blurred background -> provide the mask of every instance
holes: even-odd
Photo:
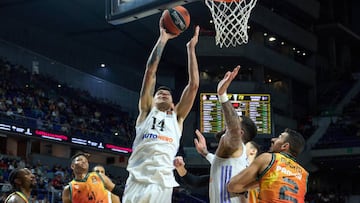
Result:
[[[168,85],[173,91],[174,101],[178,100],[187,80],[187,65],[186,44],[192,37],[195,25],[200,25],[201,29],[197,51],[201,82],[198,96],[185,123],[180,154],[184,156],[186,165],[191,172],[201,175],[209,173],[209,164],[195,152],[193,141],[195,129],[201,129],[207,138],[209,150],[215,151],[217,144],[212,134],[222,126],[208,121],[204,115],[217,115],[217,110],[204,111],[204,98],[216,92],[216,85],[225,72],[239,64],[243,67],[228,92],[235,95],[269,97],[267,101],[253,111],[253,119],[259,122],[260,133],[256,139],[264,152],[269,148],[271,138],[275,137],[287,127],[298,130],[307,140],[306,148],[298,160],[310,173],[308,184],[307,202],[360,202],[360,184],[354,180],[360,175],[360,130],[359,115],[360,63],[357,52],[360,46],[359,1],[353,0],[336,1],[332,0],[259,0],[251,13],[247,27],[249,42],[241,46],[220,48],[215,43],[215,31],[211,13],[203,1],[133,0],[65,0],[61,1],[29,0],[1,0],[0,5],[0,190],[2,202],[9,191],[8,176],[13,168],[27,166],[37,175],[38,187],[33,193],[33,201],[52,202],[61,202],[61,190],[71,178],[69,158],[80,149],[91,153],[91,164],[102,164],[115,182],[123,185],[127,175],[126,167],[135,133],[134,124],[138,113],[137,103],[146,61],[159,35],[158,23],[162,10],[181,4],[190,11],[191,21],[189,29],[167,44],[159,68],[157,85]],[[182,186],[175,189],[174,202],[207,202],[207,189]],[[240,99],[239,103],[254,104],[252,99]]]

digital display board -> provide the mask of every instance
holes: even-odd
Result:
[[[86,146],[86,147],[101,150],[122,153],[131,153],[133,149],[129,148],[120,146],[110,143],[106,143],[103,139],[99,138],[95,139],[91,139],[87,138],[88,139],[72,136],[49,132],[42,130],[37,129],[33,129],[29,127],[25,127],[7,123],[0,123],[0,131],[15,133],[24,136],[31,138],[31,137],[35,138],[39,138],[50,141],[55,141],[60,142],[65,144],[70,143],[75,145]]]
[[[227,94],[229,99],[236,111],[239,116],[243,116],[244,115],[252,119],[257,126],[258,134],[272,134],[271,107],[270,94]],[[219,103],[217,93],[200,93],[200,131],[204,133],[216,133],[221,131],[225,126],[224,117],[222,111],[221,104]]]

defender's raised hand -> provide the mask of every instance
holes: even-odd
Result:
[[[223,95],[227,90],[230,84],[237,75],[240,68],[239,64],[238,66],[233,69],[233,71],[228,71],[225,75],[223,79],[218,83],[217,90],[218,95]]]
[[[196,44],[197,46],[199,33],[200,28],[201,27],[197,26],[196,25],[193,37],[191,39],[186,45],[188,48],[195,48]]]
[[[197,136],[197,138],[194,138],[194,141],[195,147],[198,153],[205,157],[208,153],[209,153],[207,149],[206,140],[204,136],[203,136],[199,130],[196,130],[195,132]]]

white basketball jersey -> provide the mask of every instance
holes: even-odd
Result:
[[[243,143],[243,152],[241,156],[237,158],[221,158],[215,155],[215,157],[211,165],[210,174],[209,193],[210,203],[247,203],[247,198],[243,195],[235,194],[227,192],[227,185],[231,178],[247,167],[249,164],[247,158],[246,152],[246,148]]]
[[[133,144],[133,151],[129,159],[127,169],[129,172],[129,179],[144,183],[154,183],[162,185],[165,187],[175,187],[180,185],[176,181],[173,173],[174,167],[173,162],[179,147],[179,144],[181,136],[181,132],[177,120],[177,114],[173,111],[163,112],[154,107],[153,107],[144,121],[136,127],[136,137]]]

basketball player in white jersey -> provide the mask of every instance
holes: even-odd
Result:
[[[246,148],[244,143],[246,143],[254,138],[258,132],[255,124],[250,118],[243,116],[239,118],[239,116],[228,99],[227,94],[227,90],[233,79],[237,76],[240,66],[238,66],[232,70],[234,71],[228,71],[222,80],[218,83],[217,92],[223,111],[226,129],[223,135],[221,136],[218,147],[215,153],[215,156],[211,164],[209,190],[209,198],[211,203],[243,203],[248,201],[245,194],[239,194],[229,193],[227,190],[227,184],[231,178],[247,167],[249,164],[247,158]]]
[[[187,43],[188,63],[188,83],[184,90],[178,103],[174,105],[170,89],[165,87],[160,87],[155,93],[156,78],[156,74],[163,50],[169,39],[175,38],[177,36],[167,33],[161,24],[160,18],[160,35],[148,59],[141,89],[139,103],[139,114],[136,123],[136,137],[133,144],[133,152],[129,159],[127,168],[129,175],[126,184],[122,202],[125,203],[171,203],[173,188],[179,185],[175,180],[173,172],[173,161],[178,150],[183,128],[183,124],[184,120],[192,108],[197,92],[199,85],[199,77],[198,66],[195,51],[195,47],[198,41],[199,29],[197,25],[193,38]]]

